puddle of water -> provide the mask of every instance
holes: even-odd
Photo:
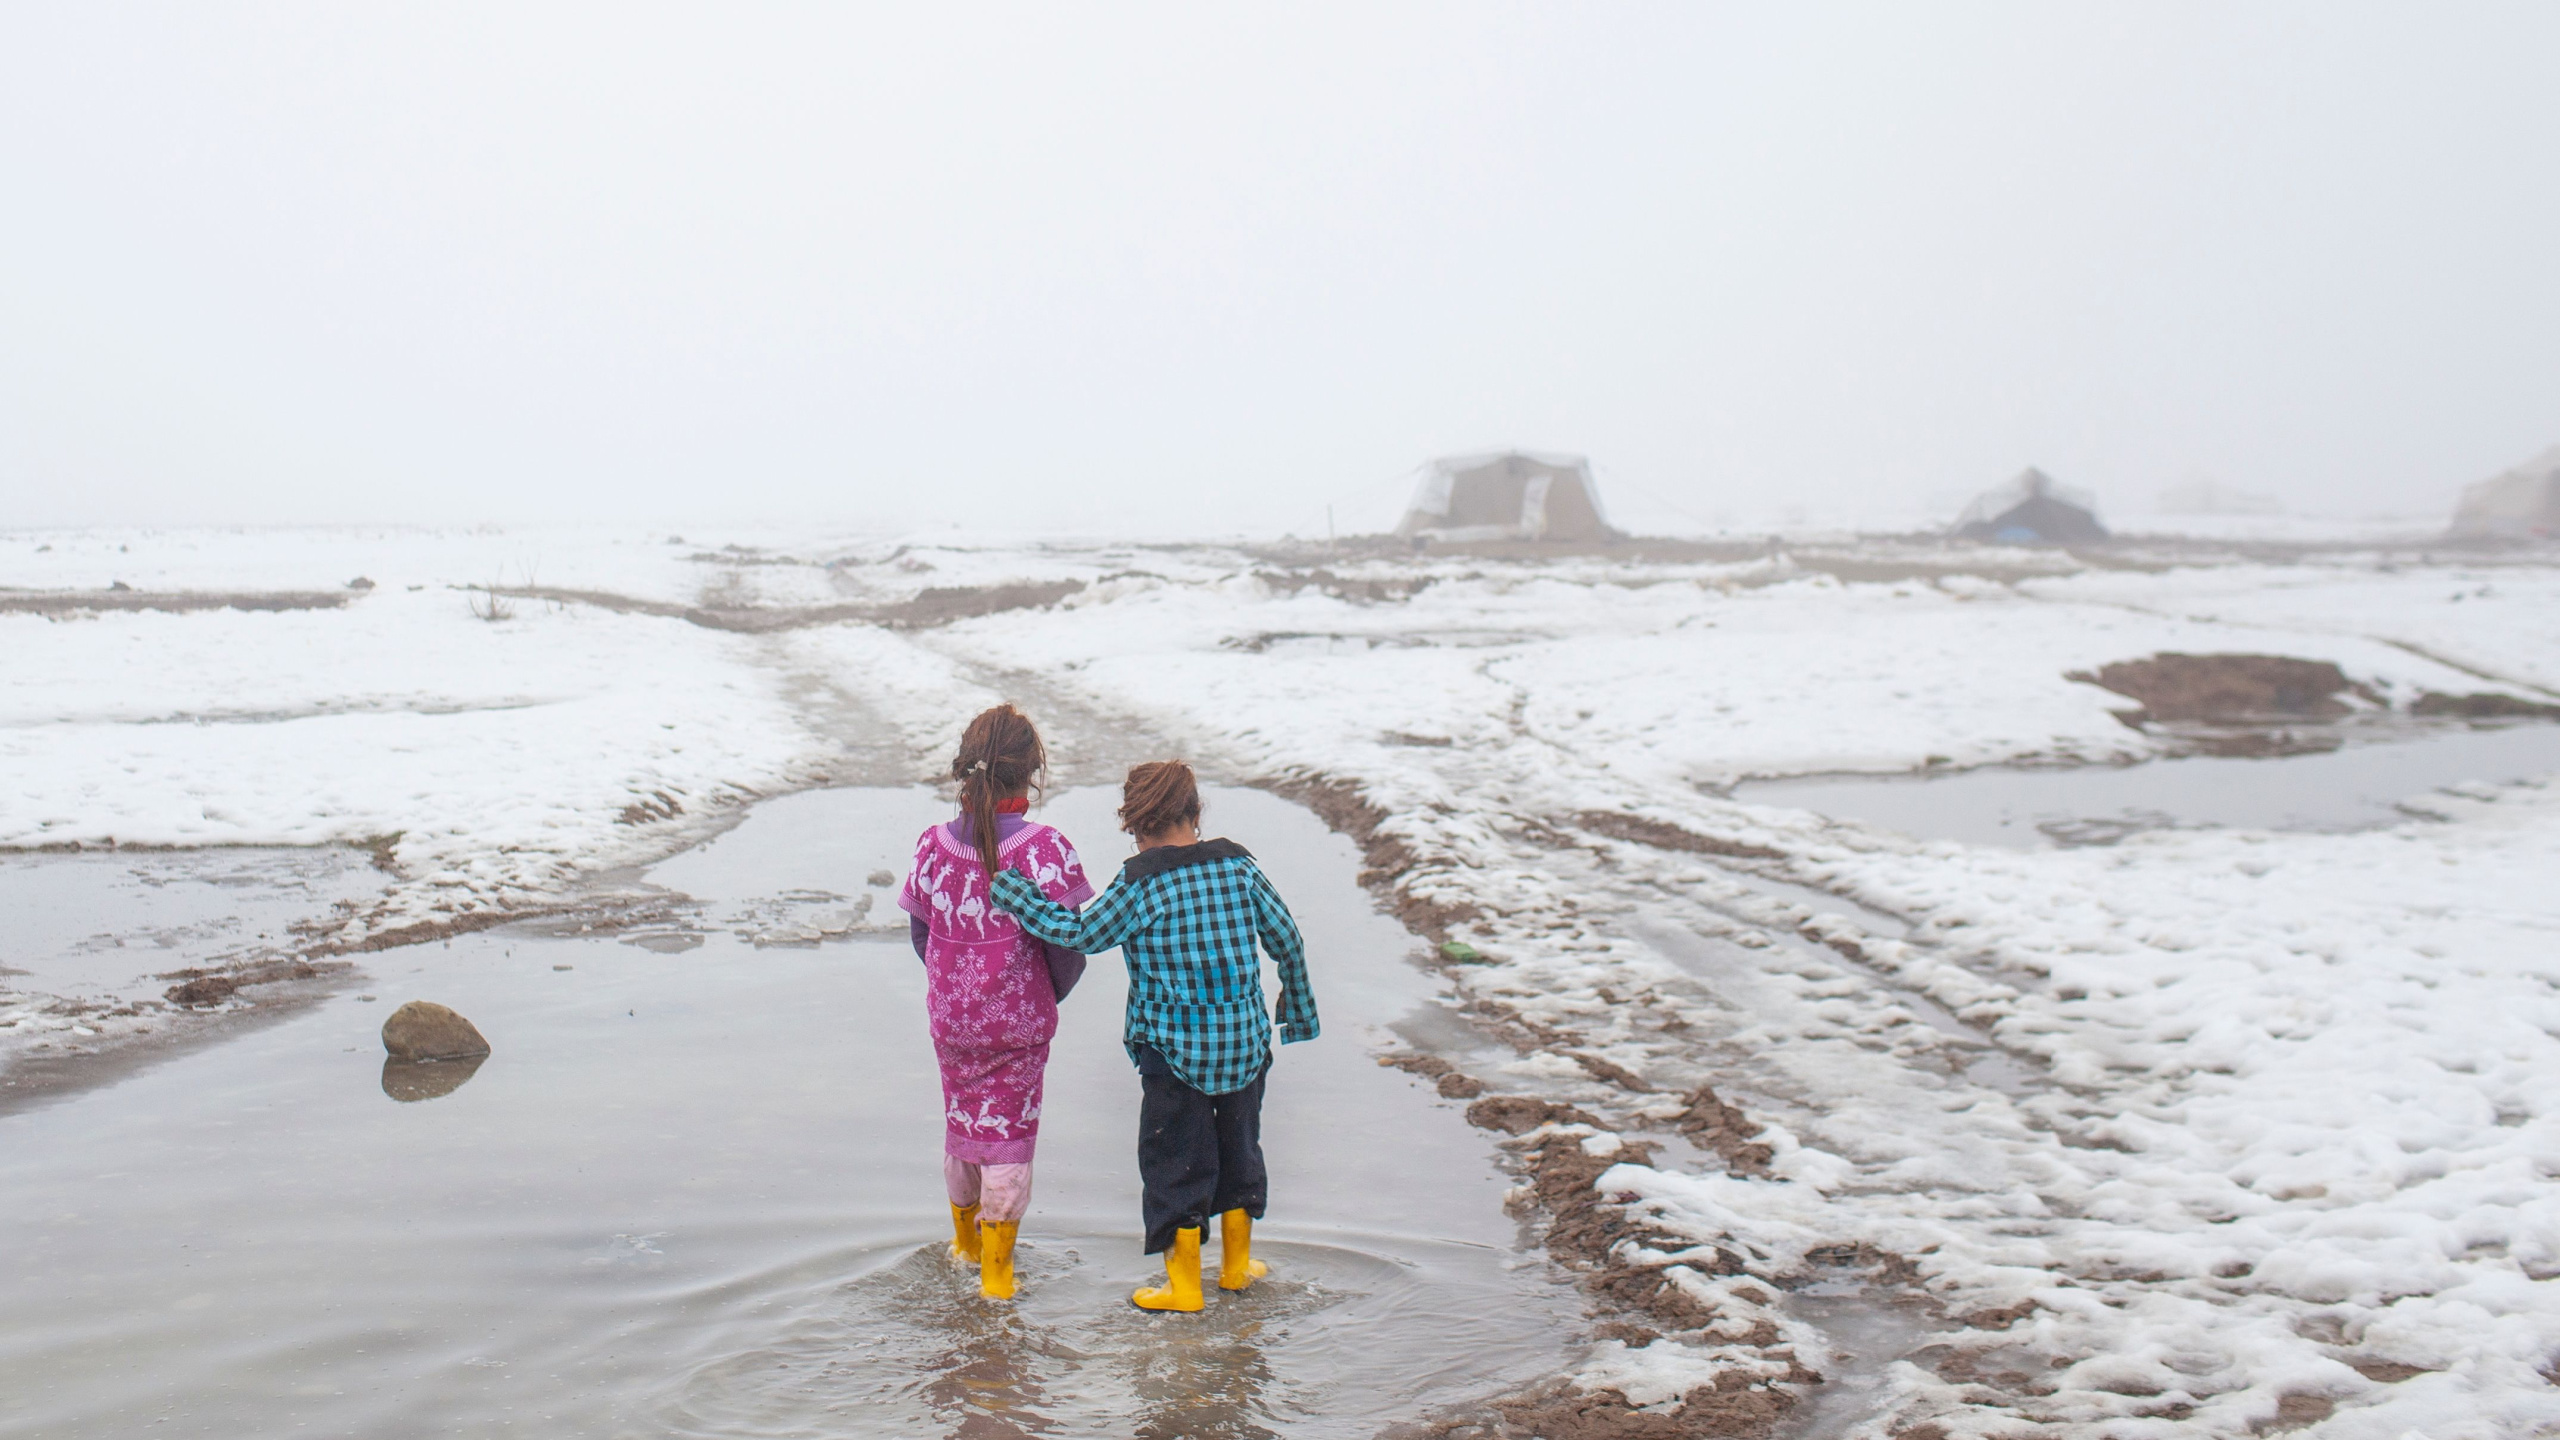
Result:
[[[1799,1405],[1778,1428],[1777,1440],[1826,1440],[1853,1431],[1860,1422],[1873,1420],[1893,1396],[1893,1365],[1923,1347],[1938,1327],[1906,1301],[1855,1283],[1813,1286],[1789,1295],[1789,1313],[1815,1326],[1830,1352],[1811,1361],[1825,1376],[1825,1384],[1798,1388]]]
[[[878,893],[877,905],[888,906],[913,857],[917,835],[928,826],[951,818],[952,808],[931,789],[905,790],[811,790],[760,803],[751,815],[755,833],[742,842],[727,835],[663,862],[647,871],[648,882],[685,893],[713,911],[785,902],[845,904],[867,893]],[[1088,796],[1062,794],[1043,815],[1064,827],[1060,815],[1090,808]],[[1116,830],[1079,824],[1110,857],[1125,853]],[[886,887],[872,887],[872,876],[889,876]],[[847,807],[859,806],[859,823],[851,823]]]
[[[731,1353],[697,1366],[670,1394],[665,1415],[674,1433],[712,1435],[790,1433],[813,1413],[854,1416],[903,1434],[958,1417],[970,1436],[1076,1432],[1193,1437],[1264,1437],[1335,1429],[1344,1394],[1391,1395],[1421,1389],[1462,1387],[1475,1368],[1462,1346],[1501,1329],[1460,1311],[1429,1272],[1449,1268],[1450,1258],[1382,1255],[1375,1236],[1344,1234],[1358,1244],[1282,1242],[1269,1247],[1275,1277],[1192,1318],[1170,1323],[1130,1308],[1118,1271],[1096,1259],[1127,1248],[1124,1235],[1051,1235],[1021,1252],[1024,1293],[1011,1309],[977,1301],[957,1267],[932,1250],[906,1250],[849,1282],[836,1274],[805,1288],[779,1330],[758,1316],[736,1330]]]
[[[1855,820],[1923,838],[2022,848],[2108,843],[2147,829],[2206,827],[2331,831],[2363,828],[2408,819],[2401,802],[2463,782],[2501,783],[2560,772],[2560,725],[2527,724],[2450,731],[2421,738],[2353,745],[2323,753],[2274,758],[2190,757],[2119,767],[2054,770],[1983,769],[1942,776],[1827,778],[1750,782],[1735,788],[1734,799]]]
[[[928,789],[861,791],[862,825],[847,825],[845,791],[815,790],[778,797],[755,807],[753,842],[731,845],[725,836],[660,863],[634,879],[684,896],[691,902],[663,921],[621,930],[621,942],[666,955],[698,949],[712,929],[724,929],[758,947],[820,945],[861,935],[898,936],[906,933],[906,918],[895,906],[896,887],[911,863],[915,838],[925,827],[949,818],[945,803]]]
[[[98,999],[120,994],[157,973],[289,945],[288,924],[326,913],[334,902],[379,895],[385,879],[359,852],[334,847],[309,849],[236,849],[172,852],[0,853],[0,913],[9,916],[8,933],[0,939],[0,987]],[[155,996],[166,981],[140,986]]]
[[[0,1436],[165,1434],[924,1435],[1368,1435],[1393,1419],[1553,1372],[1580,1310],[1540,1258],[1519,1252],[1493,1150],[1447,1106],[1371,1060],[1370,1049],[1432,993],[1402,934],[1355,886],[1358,853],[1304,812],[1257,792],[1215,792],[1209,823],[1257,850],[1307,930],[1326,1037],[1280,1051],[1264,1127],[1274,1174],[1270,1282],[1194,1317],[1146,1317],[1125,1293],[1152,1275],[1137,1242],[1136,1078],[1118,1044],[1123,975],[1105,956],[1069,1003],[1056,1047],[1019,1304],[980,1302],[970,1275],[945,1261],[939,1104],[917,963],[900,939],[765,950],[724,931],[677,955],[586,937],[494,932],[370,958],[375,1005],[341,994],[285,1021],[41,1110],[0,1117],[0,1213],[13,1217],[12,1265],[0,1268]],[[828,791],[660,869],[721,904],[794,889],[859,893],[880,833],[900,861],[934,807],[905,792]],[[459,1077],[387,1074],[376,1030],[389,1006],[413,997],[453,1004],[488,1034],[496,1053]],[[1107,819],[1115,795],[1063,795],[1048,811],[1106,872],[1125,851]]]

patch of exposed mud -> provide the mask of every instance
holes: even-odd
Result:
[[[1712,1385],[1693,1386],[1673,1407],[1637,1407],[1622,1391],[1610,1387],[1588,1392],[1561,1380],[1493,1405],[1496,1419],[1447,1420],[1431,1426],[1388,1432],[1388,1440],[1507,1440],[1513,1437],[1535,1437],[1539,1440],[1706,1440],[1710,1437],[1754,1437],[1769,1434],[1798,1403],[1786,1391],[1738,1372],[1726,1372]]]
[[[2118,714],[2135,728],[2163,722],[2226,724],[2336,718],[2356,708],[2338,697],[2351,694],[2370,705],[2381,706],[2383,697],[2348,678],[2335,663],[2271,655],[2162,653],[2143,659],[2110,663],[2094,672],[2069,672],[2065,679],[2090,684],[2140,702],[2140,709]]]
[[[1716,1153],[1731,1173],[1764,1177],[1775,1154],[1772,1147],[1753,1139],[1765,1127],[1749,1118],[1740,1108],[1720,1099],[1709,1085],[1701,1084],[1686,1097],[1684,1111],[1673,1121],[1675,1127],[1697,1144]]]
[[[368,931],[353,939],[324,939],[310,945],[303,953],[316,957],[378,952],[413,945],[441,941],[528,919],[571,912],[579,906],[563,905],[469,910],[433,919]]]
[[[151,592],[119,587],[102,590],[35,591],[0,589],[0,613],[30,613],[59,616],[116,611],[186,612],[225,609],[248,611],[286,611],[342,608],[371,585],[336,591],[236,592]]]
[[[1675,824],[1625,812],[1584,811],[1574,815],[1574,823],[1586,831],[1610,838],[1677,852],[1747,859],[1784,859],[1781,851],[1722,837],[1703,835]]]
[[[646,824],[679,817],[687,812],[679,799],[664,790],[659,790],[624,807],[618,814],[615,823],[627,826]]]
[[[1483,1094],[1485,1087],[1483,1082],[1462,1072],[1455,1064],[1440,1056],[1420,1053],[1394,1053],[1378,1057],[1380,1064],[1405,1071],[1434,1081],[1437,1093],[1444,1099],[1473,1099]]]
[[[1045,608],[1085,589],[1085,581],[1074,579],[981,586],[928,587],[909,600],[876,606],[875,622],[894,628],[923,628],[1010,611]]]
[[[189,967],[157,975],[158,979],[176,981],[162,995],[169,1004],[188,1010],[216,1009],[233,1001],[243,989],[285,982],[316,979],[324,973],[323,968],[303,959],[288,956],[251,959],[216,967]],[[325,973],[343,973],[353,967],[343,961],[327,965]]]
[[[2473,720],[2518,719],[2560,720],[2560,705],[2532,701],[2506,694],[2480,693],[2457,695],[2430,692],[2421,696],[2410,707],[2410,714],[2421,717]]]
[[[894,629],[925,629],[989,615],[1050,606],[1086,588],[1084,580],[1064,579],[979,586],[927,587],[908,599],[886,602],[849,602],[801,606],[757,606],[749,604],[687,605],[591,590],[530,586],[485,588],[492,597],[585,605],[617,612],[676,619],[704,628],[737,633],[762,634],[845,623],[867,623]]]

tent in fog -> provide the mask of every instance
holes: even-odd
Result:
[[[2450,534],[2462,538],[2560,538],[2560,445],[2519,467],[2466,488],[2456,512]]]
[[[1526,540],[1569,542],[1608,540],[1617,536],[1605,520],[1587,462],[1583,457],[1515,452],[1438,459],[1427,466],[1396,534],[1450,541]]]
[[[2060,486],[2038,469],[2030,468],[2012,480],[1977,497],[1957,519],[1951,533],[1958,538],[2009,544],[2073,544],[2099,542],[2109,538],[2109,533],[2096,517],[2094,500],[2088,493]]]

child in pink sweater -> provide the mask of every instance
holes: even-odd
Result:
[[[979,714],[965,732],[951,772],[961,783],[962,816],[924,832],[898,902],[911,916],[911,937],[928,973],[928,1020],[941,1075],[946,1126],[945,1171],[957,1256],[980,1265],[982,1295],[1007,1299],[1015,1293],[1013,1252],[1020,1222],[1027,1208],[1047,1061],[1062,991],[1081,970],[1082,956],[1048,947],[990,901],[989,876],[1008,867],[1029,875],[1048,899],[1073,909],[1093,897],[1074,849],[1058,831],[1026,820],[1030,792],[1046,765],[1042,744],[1029,719],[1007,704]]]

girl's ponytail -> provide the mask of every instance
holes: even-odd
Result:
[[[973,826],[976,849],[990,878],[998,871],[1000,801],[1037,785],[1045,770],[1045,750],[1033,723],[1011,704],[1001,704],[979,714],[968,724],[951,766],[952,777],[960,782],[960,805]]]

